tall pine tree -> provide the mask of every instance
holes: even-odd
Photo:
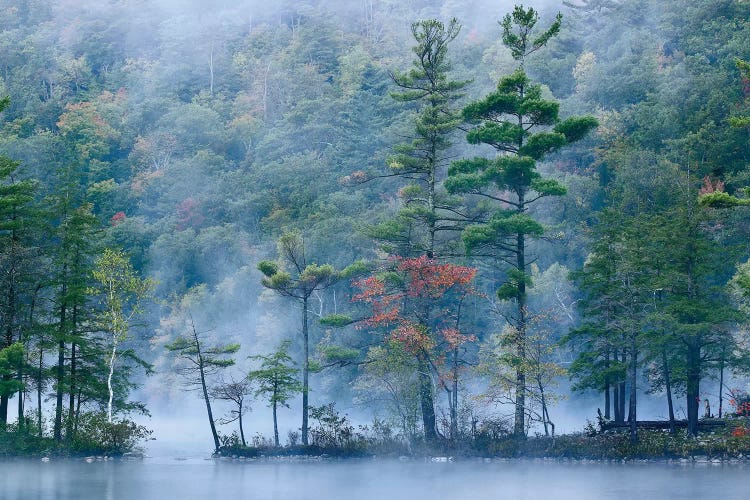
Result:
[[[512,13],[505,16],[501,22],[503,43],[519,63],[518,69],[510,75],[501,79],[496,91],[464,108],[463,117],[473,125],[467,135],[468,142],[477,145],[488,145],[496,150],[495,158],[482,157],[454,162],[450,168],[446,187],[450,192],[472,194],[488,198],[500,205],[484,223],[469,226],[462,235],[467,252],[493,256],[508,264],[507,279],[497,292],[499,299],[515,302],[515,314],[510,320],[515,331],[514,354],[508,359],[518,367],[516,371],[514,436],[525,436],[526,411],[525,406],[526,374],[522,368],[526,354],[526,333],[528,318],[526,292],[532,281],[528,272],[527,239],[541,237],[545,228],[529,213],[534,203],[544,197],[565,195],[566,188],[554,179],[542,178],[535,165],[548,154],[583,137],[598,124],[594,117],[575,117],[560,121],[558,115],[559,103],[543,98],[541,85],[532,82],[524,70],[524,63],[528,56],[545,46],[560,30],[562,19],[560,13],[547,30],[534,34],[539,14],[533,9],[516,6]]]

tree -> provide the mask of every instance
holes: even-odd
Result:
[[[293,362],[287,351],[290,345],[290,341],[283,341],[275,352],[268,356],[260,355],[250,357],[261,362],[260,367],[256,370],[251,370],[248,377],[259,385],[254,395],[266,397],[272,409],[274,432],[274,443],[275,447],[280,447],[277,420],[277,410],[278,404],[289,408],[288,401],[294,394],[304,390],[297,377],[299,370],[292,366]]]
[[[402,343],[395,341],[388,341],[380,345],[374,346],[368,350],[366,359],[362,366],[362,371],[357,378],[355,385],[358,395],[358,400],[369,403],[379,410],[385,410],[391,418],[395,420],[402,436],[407,442],[411,442],[418,437],[421,412],[419,401],[419,385],[417,363],[413,354],[405,349]]]
[[[243,417],[246,412],[250,411],[250,407],[247,405],[245,400],[247,395],[251,394],[251,381],[248,377],[244,377],[238,381],[231,377],[229,382],[220,382],[213,387],[210,392],[210,396],[216,400],[230,401],[236,405],[236,409],[231,410],[230,417],[222,419],[218,422],[224,424],[238,421],[242,446],[246,446],[246,442],[243,425]]]
[[[1,334],[0,349],[8,348],[15,343],[22,340],[20,331],[24,318],[25,303],[30,302],[29,291],[33,289],[34,274],[33,263],[38,255],[34,241],[35,229],[38,225],[38,218],[32,205],[36,188],[34,181],[17,179],[19,163],[4,155],[0,155],[0,270],[0,281],[3,291],[0,297],[0,324]],[[11,394],[4,392],[0,395],[0,425],[4,426],[7,421],[9,399]],[[20,369],[16,372],[3,372],[1,384],[9,384],[12,377],[23,378]],[[9,99],[5,98],[0,101],[0,112],[9,105]]]
[[[545,229],[529,212],[536,201],[549,196],[560,196],[566,193],[565,187],[554,179],[543,178],[536,169],[536,163],[548,154],[582,138],[598,124],[594,117],[572,117],[560,122],[558,102],[543,99],[541,85],[533,83],[524,71],[524,62],[529,55],[545,46],[560,30],[562,19],[560,14],[547,30],[531,36],[539,17],[535,9],[516,6],[512,13],[502,19],[502,41],[520,65],[514,73],[501,79],[496,90],[483,99],[469,104],[463,110],[463,117],[473,125],[467,135],[467,142],[476,145],[488,145],[496,150],[496,158],[478,158],[457,161],[451,164],[445,185],[449,192],[473,194],[484,197],[501,205],[485,223],[470,225],[463,231],[463,241],[468,253],[497,257],[509,266],[506,281],[497,291],[499,299],[515,301],[516,314],[511,321],[518,340],[514,347],[516,360],[526,359],[524,348],[528,317],[526,291],[531,282],[527,269],[529,263],[526,244],[528,239],[541,237]],[[525,409],[526,375],[519,364],[516,374],[514,434],[518,437],[525,436]],[[539,131],[539,127],[553,129]]]
[[[458,36],[461,26],[455,18],[446,25],[439,21],[430,19],[413,23],[411,27],[412,34],[417,43],[412,49],[416,56],[411,70],[405,73],[395,72],[391,76],[400,91],[390,94],[398,101],[416,104],[418,113],[415,119],[414,141],[394,147],[396,152],[388,161],[390,172],[379,177],[395,176],[412,182],[399,191],[404,203],[396,219],[371,228],[370,233],[377,239],[395,244],[396,253],[405,257],[422,253],[429,258],[436,258],[437,237],[440,233],[459,230],[466,217],[456,208],[453,200],[449,200],[442,188],[442,176],[448,159],[447,152],[451,145],[450,136],[454,134],[461,121],[460,113],[455,107],[455,102],[462,96],[461,91],[469,82],[449,80],[450,63],[447,57],[448,44]]]
[[[361,327],[385,328],[388,332],[387,339],[402,345],[404,350],[412,355],[416,361],[419,387],[419,397],[424,435],[427,442],[435,442],[438,436],[437,432],[433,388],[433,375],[439,380],[443,388],[448,390],[445,374],[440,372],[440,367],[445,361],[445,354],[450,351],[455,355],[458,347],[477,338],[473,335],[464,333],[459,329],[460,307],[465,295],[472,293],[471,283],[476,274],[476,269],[452,264],[442,264],[424,256],[415,258],[392,258],[388,266],[380,272],[354,282],[361,291],[352,297],[353,301],[368,304],[371,309],[370,314],[359,323]],[[451,398],[451,405],[458,402]]]
[[[745,188],[742,193],[745,197],[734,196],[724,191],[725,183],[720,180],[713,182],[709,176],[703,178],[704,183],[699,193],[699,203],[703,206],[707,206],[717,208],[724,208],[744,206],[750,205],[750,188]],[[745,96],[743,104],[744,112],[750,107],[750,63],[736,57],[735,63],[740,73],[742,83]],[[732,128],[744,128],[750,130],[750,114],[747,115],[742,114],[729,117],[729,123]]]
[[[93,256],[96,252],[94,237],[99,228],[99,222],[92,212],[93,206],[83,200],[75,169],[71,167],[62,169],[58,173],[61,178],[59,190],[50,200],[51,208],[50,212],[56,215],[54,236],[55,244],[52,257],[53,278],[52,283],[55,289],[54,303],[56,320],[57,362],[55,370],[55,390],[56,396],[54,436],[59,442],[62,438],[63,399],[66,391],[69,395],[69,411],[73,410],[76,391],[77,350],[86,340],[81,331],[81,325],[87,322],[89,310],[88,306]],[[70,360],[69,371],[66,375],[66,360],[67,344],[70,344]]]
[[[187,386],[193,390],[199,390],[206,405],[207,415],[215,447],[215,451],[219,451],[220,443],[211,406],[207,379],[211,376],[230,366],[234,365],[235,361],[229,357],[239,351],[240,344],[212,345],[205,345],[200,333],[196,329],[194,320],[190,316],[189,327],[189,333],[180,335],[164,347],[173,354],[183,363],[176,370],[185,380]]]
[[[18,369],[19,365],[23,364],[24,360],[24,353],[23,344],[16,342],[8,346],[0,348],[0,397],[8,398],[23,389],[23,383],[14,376]],[[7,421],[0,421],[0,431],[4,432],[6,427]]]
[[[744,347],[736,342],[731,333],[731,326],[742,317],[731,304],[726,288],[717,286],[715,278],[721,274],[725,250],[718,245],[705,230],[706,214],[693,199],[668,211],[654,222],[653,227],[663,235],[662,244],[653,251],[663,252],[662,259],[666,264],[659,274],[656,288],[663,291],[663,297],[659,300],[657,317],[663,329],[663,334],[673,347],[669,354],[669,361],[681,367],[674,377],[679,385],[685,388],[688,428],[690,434],[696,437],[698,430],[701,381],[710,374],[733,364],[743,356]]]
[[[308,446],[308,403],[310,363],[309,358],[309,316],[308,305],[310,298],[314,293],[328,288],[337,282],[340,274],[329,264],[319,265],[313,262],[308,263],[304,239],[299,232],[287,232],[279,238],[278,249],[283,265],[270,261],[263,261],[258,264],[258,269],[265,275],[262,281],[263,286],[270,289],[283,296],[290,297],[299,301],[301,308],[302,333],[304,350],[303,360],[302,407],[302,444]],[[292,274],[285,270],[283,266],[290,266]]]
[[[567,333],[562,342],[579,351],[569,370],[570,376],[578,381],[573,385],[573,390],[602,390],[604,397],[604,418],[608,420],[614,417],[615,422],[624,422],[626,367],[625,349],[620,319],[628,314],[624,310],[631,301],[625,299],[620,271],[623,267],[623,241],[625,233],[621,216],[612,210],[605,210],[600,214],[599,223],[592,229],[593,246],[583,268],[574,274],[583,295],[578,305],[583,317],[580,325]]]
[[[526,424],[529,428],[533,422],[541,422],[546,435],[555,435],[555,426],[550,417],[549,409],[561,397],[552,390],[565,371],[555,358],[553,354],[557,346],[552,338],[551,325],[555,322],[554,318],[546,314],[539,314],[529,317],[528,327],[524,349],[526,356],[523,360],[514,359],[515,349],[507,347],[517,345],[517,332],[509,325],[498,335],[493,335],[480,354],[481,361],[477,371],[488,378],[490,382],[484,397],[493,402],[514,404],[515,375],[517,369],[524,370],[530,383],[526,389]]]
[[[108,334],[108,347],[109,352],[107,364],[108,369],[107,386],[109,397],[107,405],[107,414],[108,422],[112,424],[114,392],[113,380],[119,345],[128,339],[132,320],[142,313],[142,302],[149,296],[154,285],[150,279],[141,279],[134,270],[128,258],[121,250],[105,249],[102,255],[96,260],[94,269],[92,274],[96,284],[95,292],[99,294],[99,301],[101,308],[97,323],[99,328]]]

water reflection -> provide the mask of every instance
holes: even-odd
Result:
[[[13,461],[0,463],[0,498],[8,500],[140,500],[237,498],[242,499],[321,499],[387,500],[441,498],[553,499],[558,500],[642,498],[696,499],[719,498],[731,500],[747,498],[747,465],[613,464],[588,464],[516,462],[488,463],[479,461],[446,463],[380,461],[304,463],[262,462],[231,462],[196,459],[181,461],[158,459],[135,463],[115,462],[54,461],[47,463],[32,461]]]

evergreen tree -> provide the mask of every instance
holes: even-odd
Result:
[[[290,341],[283,341],[275,352],[266,356],[260,355],[251,357],[262,362],[258,370],[250,370],[249,379],[258,383],[258,388],[255,392],[255,396],[264,396],[272,408],[274,435],[274,446],[279,447],[279,442],[277,412],[278,405],[288,407],[287,401],[297,392],[302,392],[303,388],[297,377],[298,369],[292,366],[293,362],[287,351],[290,345]]]
[[[442,176],[449,157],[447,152],[451,146],[451,138],[461,121],[460,113],[454,105],[462,95],[461,90],[470,82],[449,80],[450,64],[447,55],[448,46],[459,34],[461,27],[455,17],[446,25],[436,20],[426,20],[413,23],[411,27],[412,34],[417,44],[412,49],[416,56],[409,71],[405,73],[394,72],[391,77],[400,90],[391,94],[397,101],[415,104],[417,108],[413,141],[395,147],[396,154],[387,160],[390,172],[381,177],[394,176],[411,182],[399,191],[403,205],[395,218],[370,229],[370,234],[378,240],[389,242],[391,252],[405,257],[422,254],[430,258],[441,258],[443,253],[435,246],[440,243],[439,234],[459,231],[466,218],[456,205],[455,200],[449,199],[442,187]]]
[[[463,240],[468,253],[493,256],[508,263],[507,281],[497,291],[499,299],[515,301],[515,314],[511,321],[516,334],[514,362],[518,367],[516,374],[514,434],[518,437],[525,436],[525,407],[526,373],[521,368],[524,364],[527,321],[526,288],[532,284],[528,272],[527,239],[541,237],[545,229],[529,212],[535,202],[544,197],[565,195],[566,188],[555,180],[542,177],[536,170],[536,163],[546,155],[583,137],[598,124],[593,117],[572,117],[560,122],[558,117],[559,103],[543,99],[541,85],[532,82],[524,71],[524,62],[529,55],[545,46],[560,30],[562,19],[560,14],[548,29],[532,36],[539,14],[532,8],[517,7],[501,21],[503,43],[520,65],[514,73],[501,79],[496,90],[483,99],[469,104],[463,111],[464,118],[473,125],[466,138],[470,144],[491,146],[497,153],[496,158],[477,158],[453,162],[445,185],[449,192],[479,195],[501,204],[485,223],[472,225],[463,232]]]
[[[320,265],[309,261],[306,253],[305,242],[301,234],[297,232],[287,232],[279,239],[278,248],[282,263],[281,267],[278,262],[268,261],[263,261],[258,264],[258,268],[264,275],[262,285],[281,295],[298,300],[301,306],[301,329],[304,351],[303,363],[302,402],[302,444],[308,446],[308,415],[309,407],[308,402],[310,363],[309,301],[313,293],[329,288],[339,280],[339,274],[330,264]],[[291,272],[287,271],[285,267],[290,268]]]
[[[450,79],[451,64],[448,58],[448,46],[459,34],[461,26],[455,18],[446,24],[433,19],[412,23],[411,30],[416,44],[412,49],[415,55],[411,69],[405,73],[395,72],[392,77],[399,90],[390,94],[398,101],[417,105],[413,141],[395,147],[395,154],[388,159],[390,172],[383,177],[393,176],[411,182],[399,190],[402,206],[395,217],[369,229],[369,233],[374,239],[385,242],[385,249],[390,253],[403,257],[424,255],[429,259],[443,259],[454,253],[455,242],[449,236],[461,230],[469,218],[456,199],[448,195],[443,187],[445,168],[448,162],[451,140],[462,120],[455,103],[462,97],[462,90],[469,82]],[[419,355],[419,375],[422,416],[425,437],[429,442],[437,439],[432,371],[427,364],[429,356],[426,351]],[[448,391],[451,410],[451,428],[457,433],[456,413],[458,382],[456,377],[452,389],[442,384]],[[440,307],[435,300],[433,304],[420,305],[427,308]],[[454,363],[458,364],[458,348],[456,348]]]
[[[99,228],[99,222],[91,212],[92,206],[86,203],[76,205],[69,192],[65,190],[58,194],[53,206],[59,217],[55,231],[56,238],[52,260],[53,271],[52,282],[55,290],[54,303],[56,320],[55,337],[57,345],[57,364],[55,370],[55,391],[56,401],[53,433],[56,440],[62,440],[63,414],[63,401],[65,393],[69,395],[69,416],[73,418],[78,379],[77,369],[78,349],[88,342],[82,326],[89,320],[89,289],[95,249],[94,236]],[[66,369],[66,356],[70,362]]]
[[[219,451],[220,445],[218,433],[216,429],[209,392],[209,378],[222,370],[234,365],[235,361],[230,357],[238,352],[240,348],[240,344],[225,344],[207,345],[197,330],[191,316],[188,333],[180,335],[171,342],[165,346],[168,351],[173,353],[182,363],[177,369],[178,373],[183,377],[187,386],[193,390],[199,390],[205,403],[210,427],[214,443],[215,451]]]
[[[34,281],[39,279],[35,267],[38,263],[38,234],[36,230],[39,226],[38,214],[32,203],[36,189],[35,183],[30,180],[20,180],[18,170],[19,164],[6,156],[0,154],[0,286],[2,290],[0,296],[0,349],[7,348],[17,342],[28,343],[22,332],[34,288]],[[4,426],[7,421],[10,394],[3,392],[0,396],[0,426]],[[19,369],[12,373],[7,371],[2,374],[2,383],[9,384],[12,377],[22,380],[23,376],[20,364]],[[0,112],[9,105],[9,99],[0,99]]]
[[[705,230],[706,214],[698,207],[693,199],[664,213],[652,227],[663,236],[654,252],[663,252],[662,257],[666,264],[657,277],[655,289],[662,290],[659,300],[658,318],[663,326],[663,334],[673,348],[666,357],[668,362],[679,367],[673,378],[685,391],[689,434],[697,435],[702,381],[727,366],[733,365],[736,360],[743,357],[744,347],[736,342],[731,333],[732,325],[741,317],[731,304],[724,287],[719,286],[723,266],[722,257],[727,253]]]
[[[617,212],[604,210],[592,235],[594,243],[583,269],[575,275],[584,298],[578,303],[583,317],[582,324],[564,337],[563,342],[575,347],[578,353],[569,371],[572,378],[577,379],[574,390],[596,389],[604,392],[604,418],[608,420],[613,418],[615,422],[624,422],[626,367],[625,347],[622,340],[622,333],[618,321],[624,314],[623,309],[629,301],[623,299],[624,290],[621,286],[619,271],[622,265],[623,234]]]

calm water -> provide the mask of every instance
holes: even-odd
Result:
[[[219,462],[196,459],[181,461],[166,458],[127,463],[113,462],[54,461],[47,463],[32,461],[0,462],[0,498],[4,500],[61,500],[270,499],[345,499],[364,500],[433,499],[618,499],[750,499],[750,467],[741,465],[601,464],[576,464],[517,462],[493,463],[473,462],[439,463],[372,461],[299,463]]]

